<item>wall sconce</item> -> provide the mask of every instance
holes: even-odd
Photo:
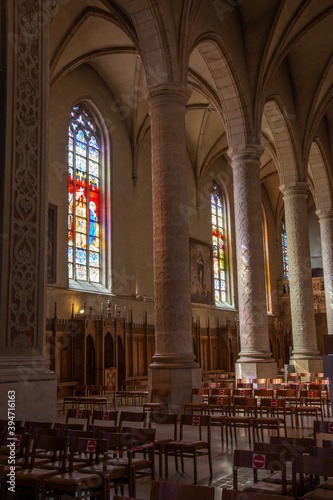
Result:
[[[84,315],[86,311],[86,303],[84,303],[83,307],[80,308],[79,313],[80,314]]]

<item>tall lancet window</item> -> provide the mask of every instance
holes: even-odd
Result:
[[[99,283],[100,279],[100,214],[99,191],[99,175],[100,147],[97,130],[93,120],[88,111],[81,105],[77,105],[71,110],[68,137],[68,275],[70,279],[87,281]]]
[[[212,228],[213,256],[214,282],[215,301],[226,302],[226,284],[225,261],[224,234],[224,217],[222,199],[217,185],[214,182],[211,193],[211,206]]]
[[[287,240],[285,222],[284,217],[281,222],[281,229],[282,249],[283,262],[284,278],[285,280],[289,280],[289,270],[288,259]]]

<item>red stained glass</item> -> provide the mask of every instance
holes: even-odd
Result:
[[[99,151],[98,134],[91,137],[91,131],[96,131],[95,126],[92,122],[87,111],[79,105],[74,107],[70,115],[70,124],[68,142],[68,148],[70,152],[68,158],[68,230],[68,259],[69,265],[68,270],[70,278],[84,280],[90,279],[95,282],[99,282],[99,267],[100,257],[99,253],[100,243],[99,235],[100,231],[99,224],[100,211],[99,200]],[[91,147],[86,147],[88,142]],[[73,166],[73,157],[75,161]]]

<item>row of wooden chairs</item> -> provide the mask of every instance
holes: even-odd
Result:
[[[68,494],[80,499],[85,498],[84,493],[89,488],[89,497],[97,496],[102,499],[109,499],[111,486],[123,488],[123,484],[128,484],[129,494],[135,496],[136,490],[135,484],[138,477],[149,475],[154,479],[154,446],[156,430],[151,428],[143,428],[129,427],[123,428],[123,432],[107,432],[101,427],[98,432],[67,429],[63,435],[49,433],[58,430],[41,427],[37,434],[23,433],[17,441],[15,486],[21,495],[33,494],[37,500],[41,491],[42,498],[55,497]],[[8,462],[8,447],[6,443],[7,435],[1,448],[0,463],[4,464]],[[144,456],[138,460],[135,456],[140,450],[144,450]]]
[[[76,385],[73,391],[73,395],[64,397],[63,402],[63,411],[65,411],[66,405],[69,404],[74,408],[80,409],[81,405],[85,409],[89,409],[93,411],[95,407],[107,410],[110,402],[116,410],[116,390],[115,386],[97,385]]]
[[[193,389],[192,392],[191,404],[202,402],[207,404],[210,397],[219,397],[220,401],[224,398],[228,397],[232,398],[241,396],[246,397],[251,397],[256,398],[260,407],[261,401],[268,399],[285,400],[287,405],[287,411],[292,415],[301,416],[307,413],[322,417],[326,415],[329,416],[330,399],[326,392],[322,388],[327,386],[318,386],[319,389],[300,390],[294,389],[279,389],[275,390],[271,389],[259,389],[255,390],[249,389]],[[297,426],[299,422],[295,417]],[[293,427],[293,419],[292,424]]]

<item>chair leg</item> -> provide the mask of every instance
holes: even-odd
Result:
[[[168,475],[168,457],[169,455],[167,450],[165,450],[165,476],[167,479]]]
[[[213,475],[212,460],[211,451],[210,449],[208,455],[209,461],[209,465],[210,475],[210,479]]]
[[[194,471],[194,483],[198,482],[197,481],[197,458],[195,450],[193,455]]]
[[[181,465],[182,473],[184,473],[184,460],[183,453],[182,451],[180,455],[181,457]]]

